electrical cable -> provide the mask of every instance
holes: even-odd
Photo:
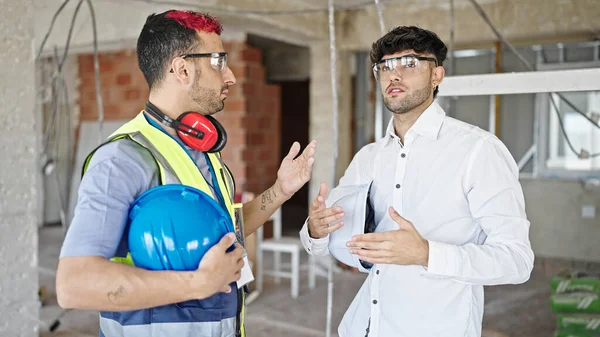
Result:
[[[558,121],[562,132],[569,147],[573,153],[577,153],[568,137],[567,137],[563,121],[560,114],[558,107],[553,97],[551,95],[550,98],[550,102],[551,102],[553,106],[553,110],[554,110],[557,116]]]
[[[449,59],[448,66],[448,75],[453,76],[456,72],[455,44],[455,7],[454,0],[449,0],[450,24],[450,36],[448,50],[448,55]],[[457,97],[453,96],[448,98],[446,102],[447,111],[450,116],[455,116],[455,109]]]
[[[583,150],[578,154],[567,135],[565,130],[564,123],[562,119],[559,111],[558,106],[553,97],[550,95],[549,97],[551,102],[553,106],[553,109],[556,113],[560,128],[564,137],[567,143],[567,144],[573,153],[575,154],[580,158],[584,159],[593,158],[599,156],[600,156],[600,153],[590,154],[586,152],[582,152],[586,150]]]
[[[49,28],[46,33],[39,48],[38,53],[36,59],[39,59],[46,43],[52,30],[56,20],[58,16],[62,11],[68,3],[71,0],[65,0],[59,7],[58,9],[53,16]]]
[[[79,0],[73,13],[71,23],[69,29],[65,46],[63,53],[63,56],[59,63],[58,68],[59,73],[62,73],[63,66],[65,61],[66,60],[72,37],[76,19],[81,6],[83,2],[83,0]]]
[[[450,57],[449,68],[449,75],[453,75],[456,71],[456,63],[454,55],[455,45],[455,11],[454,0],[450,0],[450,32],[449,51],[448,53]]]
[[[73,154],[74,152],[72,134],[71,130],[72,126],[72,118],[68,91],[68,87],[65,79],[63,77],[63,99],[64,101],[63,106],[65,110],[66,124],[67,135],[65,143],[67,159],[66,157],[67,179],[66,194],[64,198],[67,206],[70,199],[71,193],[71,178],[73,174],[74,170],[74,161],[75,157]],[[65,208],[64,213],[68,212]],[[65,230],[66,233],[66,227]]]
[[[335,22],[335,11],[334,0],[328,0],[328,6],[329,38],[331,78],[332,99],[333,121],[333,162],[331,186],[335,186],[337,169],[338,149],[338,145],[339,141],[338,136],[338,112],[339,108],[338,104],[337,81],[337,60]],[[328,281],[327,311],[326,322],[326,337],[331,337],[331,332],[332,311],[333,303],[333,265],[336,261],[330,257],[328,265],[327,277]]]
[[[62,192],[62,184],[58,167],[60,148],[60,137],[62,125],[66,123],[67,137],[66,143],[68,177],[72,176],[75,157],[71,154],[72,150],[71,127],[71,114],[68,89],[63,72],[63,68],[69,51],[76,18],[84,0],[80,0],[73,13],[70,26],[62,57],[61,59],[55,46],[54,55],[52,59],[55,68],[48,85],[50,92],[50,114],[44,131],[43,144],[43,153],[47,155],[49,151],[48,147],[51,140],[54,141],[54,153],[50,154],[51,165],[57,167],[50,171],[54,176],[59,202],[61,224],[66,234],[67,224],[65,204],[67,200]],[[94,51],[94,65],[96,84],[96,93],[98,108],[99,140],[102,141],[103,108],[99,67],[97,40],[97,27],[95,13],[91,0],[86,0],[92,20]],[[36,60],[39,60],[59,14],[63,11],[70,0],[65,0],[54,14],[47,32],[39,48]],[[50,325],[50,332],[55,331],[61,324],[61,320],[71,309],[63,309]],[[67,199],[70,194],[70,178],[67,182]],[[64,108],[65,114],[64,119],[59,110],[59,105]],[[44,93],[46,89],[42,88],[39,92]]]
[[[379,26],[380,26],[380,32],[382,36],[385,35],[386,29],[385,31],[385,27],[383,15],[383,11],[380,4],[380,0],[373,0],[375,1],[375,5],[377,10]]]
[[[54,171],[54,175],[58,198],[59,206],[59,213],[61,224],[63,229],[66,229],[66,220],[64,204],[65,205],[64,197],[62,189],[63,186],[61,182],[60,175],[59,165],[60,161],[60,136],[64,120],[61,113],[57,113],[57,126],[54,132],[54,147],[55,147],[53,156],[55,160],[56,169]],[[56,108],[58,111],[58,106],[62,100],[61,90],[66,91],[66,84],[65,79],[61,77],[56,88]]]

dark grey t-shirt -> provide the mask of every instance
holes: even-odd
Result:
[[[124,256],[126,252],[127,235],[126,228],[129,210],[130,206],[138,196],[147,190],[158,185],[159,170],[150,153],[138,144],[128,139],[123,139],[106,144],[98,149],[91,159],[87,170],[82,179],[78,192],[78,199],[73,218],[71,222],[61,250],[60,257],[75,256],[102,256],[109,259],[115,256]],[[214,196],[210,171],[204,153],[185,147],[209,184]]]

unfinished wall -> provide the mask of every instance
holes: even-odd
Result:
[[[596,18],[600,15],[600,7],[597,0],[578,0],[574,1],[554,0],[524,0],[520,1],[506,0],[478,0],[490,19],[502,34],[512,43],[542,43],[550,41],[587,40],[599,37],[600,23]],[[416,25],[435,31],[445,41],[450,40],[450,26],[449,1],[405,1],[401,3],[388,3],[383,5],[383,13],[386,30],[399,25]],[[455,40],[457,49],[487,47],[493,47],[496,39],[491,30],[474,9],[470,2],[463,0],[455,0]],[[372,6],[363,11],[353,11],[340,16],[340,44],[346,48],[354,50],[367,50],[373,41],[381,36],[376,9]]]
[[[521,182],[525,193],[528,217],[531,222],[530,238],[534,252],[541,257],[549,257],[600,262],[600,221],[597,214],[596,219],[581,219],[581,208],[583,204],[595,205],[596,209],[600,209],[600,190],[592,191],[586,191],[580,182],[538,179],[522,179]]]
[[[337,70],[337,79],[339,107],[338,124],[338,142],[339,146],[336,173],[336,178],[333,177],[334,160],[333,113],[329,41],[320,41],[311,46],[310,51],[311,76],[310,97],[310,138],[318,141],[312,178],[309,184],[309,200],[311,201],[318,195],[320,182],[327,182],[329,191],[334,186],[347,167],[353,155],[352,151],[353,145],[351,138],[351,123],[352,117],[351,104],[352,96],[351,87],[350,58],[348,52],[338,51]]]
[[[0,336],[9,336],[32,337],[38,335],[38,321],[39,309],[37,299],[38,284],[37,259],[38,237],[37,233],[38,213],[38,204],[37,193],[39,182],[38,154],[40,137],[32,131],[36,130],[35,84],[34,67],[32,51],[33,29],[33,10],[27,1],[8,0],[3,2],[3,9],[0,13],[0,39],[2,43],[0,50],[0,109],[0,154],[3,158],[0,164],[0,271]]]

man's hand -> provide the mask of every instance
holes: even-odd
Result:
[[[208,290],[209,294],[213,295],[218,292],[223,292],[227,293],[231,292],[230,283],[234,282],[240,279],[241,273],[241,269],[244,265],[243,256],[243,248],[236,242],[234,250],[228,253],[226,252],[236,240],[235,234],[229,233],[225,236],[205,254],[201,261],[197,272],[202,275],[200,278],[203,284],[198,287]]]
[[[327,192],[327,186],[325,183],[321,183],[318,196],[314,199],[310,206],[309,215],[309,222],[308,226],[309,236],[316,239],[323,238],[333,231],[337,230],[343,226],[343,221],[331,226],[328,225],[344,216],[343,210],[339,207],[326,208],[325,199]]]
[[[316,151],[316,141],[311,141],[299,157],[296,158],[300,150],[300,145],[298,142],[294,142],[287,155],[283,160],[277,173],[277,180],[275,185],[279,187],[280,191],[287,200],[311,179],[312,169],[314,161],[314,155]]]
[[[403,218],[390,206],[389,213],[392,219],[400,226],[399,230],[376,233],[371,233],[354,236],[347,244],[352,254],[356,254],[361,260],[375,264],[421,265],[428,266],[429,246],[428,241],[423,238],[414,227],[412,223]]]

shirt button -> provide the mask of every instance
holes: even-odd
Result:
[[[377,304],[377,300],[373,300],[373,304]]]
[[[311,251],[311,248],[307,248],[308,251]]]
[[[401,158],[405,158],[406,156],[405,152],[404,154],[403,152],[401,155]]]
[[[396,184],[395,186],[398,190],[401,186],[400,184]]]
[[[376,274],[379,275],[380,271],[378,270],[377,269]]]

